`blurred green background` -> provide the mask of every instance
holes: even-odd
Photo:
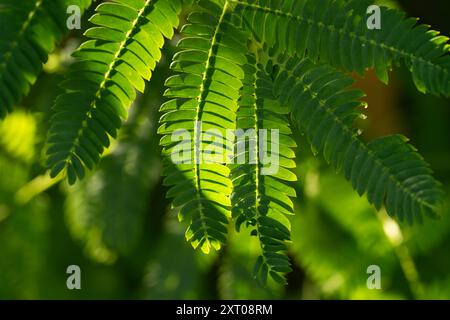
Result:
[[[32,91],[15,111],[0,123],[0,299],[309,299],[450,299],[450,208],[446,206],[441,221],[425,220],[423,224],[411,226],[396,223],[383,212],[378,213],[353,191],[347,182],[333,171],[320,158],[316,160],[298,133],[298,154],[296,215],[292,219],[292,242],[289,253],[295,271],[288,275],[288,286],[282,287],[273,285],[263,288],[251,276],[252,266],[258,254],[258,246],[244,231],[237,235],[231,227],[229,243],[221,252],[207,256],[193,250],[184,239],[185,226],[179,223],[165,196],[166,189],[162,186],[160,153],[156,131],[165,78],[170,75],[169,65],[177,38],[166,45],[163,58],[144,94],[139,96],[118,141],[109,149],[100,166],[83,181],[70,188],[65,182],[50,181],[43,165],[43,148],[53,101],[61,91],[58,86],[71,59],[70,54],[82,40],[81,33],[73,32],[50,58]],[[367,139],[393,133],[402,133],[408,136],[433,168],[438,179],[442,182],[450,201],[450,100],[426,96],[417,92],[407,70],[401,68],[392,73],[389,87],[381,84],[371,72],[356,84],[368,94],[368,119],[360,123]],[[450,36],[449,1],[379,1],[400,7],[411,16],[421,16],[421,21]],[[66,267],[77,264],[81,269],[81,290],[68,290],[66,286]],[[366,285],[368,265],[378,265],[381,269],[382,290],[369,290]],[[89,24],[84,18],[83,29]]]

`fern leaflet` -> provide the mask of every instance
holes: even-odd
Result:
[[[127,109],[136,97],[135,88],[142,92],[146,86],[144,80],[149,80],[157,62],[161,57],[160,50],[164,43],[164,37],[171,38],[174,33],[173,28],[178,25],[178,14],[181,9],[181,2],[177,0],[117,0],[99,5],[96,9],[97,13],[90,19],[96,26],[86,31],[85,35],[92,39],[85,42],[74,55],[79,60],[71,66],[67,79],[61,84],[68,92],[58,97],[53,108],[55,112],[48,140],[48,165],[52,168],[51,175],[56,176],[61,170],[66,170],[69,182],[73,183],[85,174],[84,165],[91,169],[98,163],[105,147],[109,146],[110,140],[109,136],[116,137],[117,132],[127,115]]]
[[[347,87],[352,83],[351,79],[325,65],[316,66],[307,58],[300,61],[293,59],[285,60],[275,82],[275,89],[281,100],[292,107],[293,116],[298,126],[307,136],[315,152],[322,152],[326,160],[338,170],[342,170],[345,176],[360,195],[367,193],[368,200],[379,210],[384,203],[389,215],[396,215],[401,221],[406,217],[410,223],[415,219],[420,220],[423,215],[434,216],[438,213],[442,196],[440,185],[431,175],[432,171],[422,158],[403,136],[397,135],[377,139],[366,145],[359,137],[359,131],[353,127],[353,121],[360,115],[363,103],[358,100],[363,94],[358,90],[351,90]]]
[[[256,0],[230,0],[240,11],[246,24],[254,33],[257,39],[271,47],[276,46],[281,50],[301,57],[306,53],[314,61],[319,60],[348,71],[356,71],[362,74],[366,68],[374,68],[382,81],[387,83],[389,70],[393,64],[403,60],[412,72],[417,88],[421,91],[439,95],[450,96],[450,47],[447,43],[448,39],[425,25],[416,25],[417,19],[404,19],[404,14],[394,9],[381,8],[382,25],[380,30],[367,28],[367,8],[373,4],[373,0],[282,0],[278,1]]]
[[[285,253],[287,249],[285,242],[290,240],[290,223],[285,215],[292,215],[294,211],[293,204],[289,197],[296,197],[296,192],[292,187],[286,184],[287,181],[296,181],[296,176],[287,168],[295,168],[294,153],[292,149],[297,144],[290,136],[291,132],[286,114],[290,111],[280,105],[274,96],[272,80],[262,65],[257,63],[254,57],[250,57],[245,70],[246,75],[237,114],[237,121],[238,127],[247,130],[236,137],[236,157],[231,172],[234,187],[231,199],[233,216],[236,220],[236,227],[238,231],[244,222],[252,229],[252,235],[257,236],[261,246],[261,254],[258,258],[254,270],[255,275],[264,285],[268,275],[280,283],[286,282],[282,274],[290,271],[289,262]],[[269,151],[269,143],[271,147],[270,154],[278,158],[279,166],[275,172],[270,172],[270,166],[274,164],[266,161]],[[274,136],[272,131],[262,130],[277,130]],[[248,137],[248,147],[246,147]]]
[[[169,158],[180,148],[180,142],[173,140],[182,137],[179,130],[187,135],[188,141],[184,141],[185,158],[177,163],[167,161],[165,183],[171,187],[168,197],[174,197],[173,203],[174,207],[180,207],[179,219],[191,221],[185,236],[195,248],[199,247],[208,254],[211,248],[218,249],[226,241],[227,225],[230,214],[230,195],[232,186],[229,176],[229,170],[226,165],[227,150],[229,143],[214,137],[227,137],[227,129],[235,130],[237,103],[244,73],[242,67],[246,60],[246,45],[247,37],[230,23],[231,13],[228,1],[200,1],[200,10],[191,14],[188,19],[190,23],[183,27],[184,38],[178,44],[179,51],[174,58],[172,69],[180,73],[167,80],[168,89],[165,94],[168,98],[175,98],[162,105],[161,110],[164,114],[160,121],[159,133],[165,136],[161,140],[164,155]],[[213,153],[215,158],[208,161],[206,157]]]

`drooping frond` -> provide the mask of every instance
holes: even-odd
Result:
[[[23,96],[28,93],[30,86],[34,84],[42,68],[42,64],[47,61],[48,54],[54,50],[55,46],[68,31],[66,24],[67,14],[67,8],[71,5],[77,5],[82,12],[91,4],[92,0],[0,0],[0,27],[2,34],[0,41],[0,118],[4,117],[6,113],[11,111],[13,106],[20,101]]]
[[[232,186],[229,177],[229,170],[226,165],[229,149],[234,140],[227,138],[227,129],[235,130],[237,103],[244,73],[242,66],[246,61],[247,37],[229,22],[232,14],[228,0],[214,2],[208,1],[200,1],[200,10],[191,14],[188,19],[189,23],[183,27],[183,38],[178,45],[179,51],[175,56],[171,68],[179,73],[167,80],[168,89],[165,94],[168,98],[174,98],[161,107],[162,116],[159,131],[164,136],[161,141],[167,161],[165,184],[172,187],[168,193],[168,197],[174,197],[173,206],[180,207],[179,218],[191,222],[185,236],[195,248],[200,247],[206,254],[211,248],[218,249],[226,241],[227,225],[230,214],[230,195]]]
[[[273,95],[273,87],[272,80],[262,65],[257,63],[254,57],[249,57],[245,70],[244,86],[242,90],[237,117],[237,126],[241,131],[236,133],[235,157],[231,167],[231,175],[234,188],[231,197],[232,213],[236,221],[236,227],[238,231],[243,223],[250,227],[252,235],[257,236],[261,246],[261,251],[254,268],[255,275],[264,285],[269,275],[278,282],[285,283],[283,274],[290,271],[289,262],[285,252],[287,248],[285,243],[290,240],[290,223],[285,215],[293,215],[293,203],[289,197],[296,197],[296,191],[285,182],[290,181],[296,181],[296,176],[288,169],[296,166],[294,159],[295,154],[292,148],[297,146],[295,142],[290,136],[291,132],[287,115],[289,108],[281,106]]]
[[[359,131],[352,126],[355,118],[360,116],[362,104],[359,100],[363,92],[347,89],[352,80],[328,66],[316,66],[306,57],[299,62],[296,58],[282,61],[275,83],[275,91],[283,103],[289,104],[292,108],[293,117],[298,126],[307,136],[315,152],[322,152],[326,160],[338,170],[342,170],[345,176],[360,195],[366,194],[369,201],[379,210],[384,203],[389,214],[397,216],[402,221],[405,217],[409,222],[422,219],[422,215],[437,216],[442,194],[439,183],[431,176],[432,172],[429,166],[403,136],[397,135],[380,138],[371,142],[366,145],[359,137]]]
[[[57,98],[54,107],[55,112],[48,140],[48,165],[52,168],[51,173],[53,177],[63,170],[66,170],[70,183],[74,183],[76,179],[84,177],[84,167],[93,168],[99,161],[105,147],[109,146],[110,136],[115,137],[123,121],[127,116],[127,109],[135,99],[136,89],[142,92],[145,87],[145,80],[149,80],[157,62],[161,57],[161,51],[165,37],[170,39],[174,33],[173,29],[178,25],[178,14],[181,9],[181,2],[177,0],[116,0],[99,5],[91,20],[96,26],[87,30],[85,35],[92,39],[85,42],[73,55],[79,60],[71,66],[67,79],[61,84],[68,91]]]
[[[382,81],[388,82],[388,71],[393,64],[404,61],[412,73],[416,85],[420,91],[439,95],[450,96],[450,47],[447,43],[448,38],[435,31],[429,30],[429,26],[417,24],[417,19],[404,19],[404,13],[393,9],[381,7],[381,28],[372,30],[367,26],[370,15],[366,13],[373,0],[281,0],[277,1],[259,0],[230,0],[240,10],[246,25],[253,31],[258,40],[265,43],[270,47],[276,46],[281,50],[302,57],[305,52],[314,61],[319,60],[348,71],[363,73],[366,68],[374,68]]]

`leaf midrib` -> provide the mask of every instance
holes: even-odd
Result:
[[[194,121],[194,139],[193,143],[194,153],[193,155],[195,184],[196,190],[196,198],[199,208],[199,213],[202,227],[207,241],[209,242],[208,228],[206,224],[206,218],[201,201],[202,197],[200,160],[199,157],[201,153],[200,146],[200,137],[202,133],[201,126],[202,105],[206,102],[204,94],[208,92],[205,85],[208,80],[208,76],[214,56],[214,46],[218,43],[217,38],[229,7],[229,1],[226,0],[223,7],[222,12],[212,37],[210,47],[208,51],[207,58],[205,66],[205,70],[202,75],[202,81],[199,88],[199,93],[197,100],[196,115]]]
[[[269,263],[267,263],[267,259],[265,255],[264,245],[261,240],[260,223],[259,221],[262,215],[260,211],[260,171],[261,173],[260,165],[259,134],[258,95],[258,87],[257,82],[259,70],[258,67],[259,58],[257,51],[255,54],[256,61],[255,66],[255,75],[254,73],[255,80],[253,85],[255,89],[254,94],[255,103],[254,101],[254,111],[255,127],[254,125],[255,133],[255,154],[256,158],[255,171],[255,208],[256,228],[259,242],[261,250],[262,263],[266,265],[272,271]]]
[[[130,28],[127,32],[124,39],[120,44],[106,72],[102,81],[99,86],[99,88],[96,92],[93,100],[88,111],[84,115],[81,127],[78,131],[73,143],[72,147],[69,151],[68,156],[65,163],[70,163],[71,159],[70,158],[75,152],[75,150],[79,143],[79,141],[84,134],[84,132],[88,127],[88,120],[91,116],[92,112],[97,108],[96,103],[100,99],[105,88],[106,83],[110,80],[110,76],[114,69],[116,65],[120,60],[121,56],[126,49],[126,45],[128,41],[132,38],[133,33],[138,23],[142,18],[147,8],[151,5],[153,0],[146,0],[141,9],[140,9],[136,18],[132,23]]]

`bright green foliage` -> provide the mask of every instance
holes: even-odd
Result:
[[[68,91],[57,99],[54,108],[55,113],[50,131],[48,154],[48,164],[52,169],[52,177],[65,169],[70,183],[74,183],[77,178],[82,178],[85,174],[84,166],[91,169],[98,163],[105,148],[109,147],[110,141],[109,136],[116,137],[117,132],[127,115],[127,110],[136,97],[135,89],[142,92],[146,86],[144,80],[149,80],[157,62],[161,57],[161,50],[165,37],[170,39],[174,33],[173,29],[178,25],[178,15],[181,9],[181,2],[174,0],[119,0],[98,5],[97,13],[91,17],[91,22],[97,25],[86,31],[85,35],[92,39],[84,42],[74,55],[79,60],[73,64],[66,79],[61,85]]]
[[[450,47],[447,43],[448,38],[435,31],[429,30],[429,26],[417,24],[417,19],[404,19],[404,13],[393,9],[381,8],[381,29],[370,30],[367,26],[367,8],[373,4],[373,0],[281,0],[277,1],[263,0],[230,0],[240,10],[246,25],[253,30],[257,40],[301,57],[306,53],[314,61],[319,60],[348,71],[356,71],[362,74],[366,68],[374,68],[382,81],[388,83],[388,71],[392,65],[404,61],[411,71],[416,85],[420,91],[439,95],[450,96]]]
[[[285,182],[290,181],[297,181],[296,176],[288,168],[295,168],[295,154],[292,148],[296,147],[296,143],[291,137],[291,132],[287,115],[289,109],[280,105],[274,96],[272,80],[261,64],[256,63],[255,58],[250,57],[245,69],[246,75],[241,93],[237,115],[237,127],[244,130],[243,135],[236,138],[236,157],[231,172],[231,176],[234,187],[231,199],[233,216],[236,220],[236,227],[238,231],[244,222],[250,227],[252,235],[257,236],[261,246],[261,254],[258,258],[254,270],[255,274],[264,285],[269,274],[279,282],[285,282],[280,273],[290,272],[289,262],[285,254],[286,248],[285,241],[290,240],[290,222],[284,215],[292,215],[294,211],[293,203],[289,197],[296,197],[296,191]],[[264,158],[270,153],[279,155],[279,166],[274,173],[269,174],[267,162]],[[265,129],[280,129],[277,144],[273,145],[271,133],[267,132],[267,142],[262,141],[261,131]],[[279,150],[268,150],[272,147]]]
[[[11,111],[13,106],[20,102],[21,98],[29,92],[30,86],[34,84],[42,68],[42,64],[47,61],[48,54],[51,53],[67,32],[66,21],[68,17],[66,10],[69,5],[78,5],[82,11],[91,5],[92,0],[0,0],[0,28],[2,32],[2,38],[0,42],[0,118],[4,117],[6,113]]]
[[[293,117],[301,130],[305,133],[315,152],[322,152],[326,160],[343,173],[360,195],[367,193],[368,200],[379,210],[384,203],[389,214],[395,215],[402,221],[405,217],[411,224],[414,219],[422,221],[422,215],[435,216],[440,204],[442,194],[439,183],[431,176],[431,171],[428,165],[412,146],[407,143],[407,139],[398,135],[380,138],[366,145],[358,136],[360,131],[353,127],[354,118],[359,117],[362,104],[358,99],[363,92],[348,89],[353,80],[327,66],[316,66],[308,58],[298,62],[295,58],[284,62],[275,82],[276,91],[282,101],[292,106]]]
[[[394,10],[381,8],[381,30],[370,30],[367,26],[369,0],[114,0],[101,3],[90,20],[94,25],[84,33],[88,38],[74,54],[75,60],[61,86],[66,91],[55,100],[46,149],[47,162],[52,178],[63,172],[71,184],[84,177],[86,168],[93,169],[118,133],[138,92],[147,91],[146,84],[163,55],[161,51],[166,39],[172,39],[180,20],[187,16],[171,67],[175,74],[166,81],[168,102],[163,104],[159,130],[165,165],[165,185],[170,187],[167,196],[173,199],[172,205],[189,225],[185,236],[192,245],[206,253],[225,245],[230,219],[240,228],[244,224],[257,239],[259,254],[255,268],[255,275],[264,283],[269,275],[278,282],[284,282],[283,274],[291,270],[285,252],[290,236],[289,215],[294,212],[291,198],[297,197],[293,187],[296,143],[290,128],[305,134],[315,154],[321,153],[328,162],[345,176],[360,195],[364,194],[378,210],[384,206],[390,215],[411,222],[439,214],[441,198],[440,186],[425,161],[403,136],[395,135],[365,143],[353,122],[362,115],[361,91],[348,88],[353,82],[345,73],[356,71],[362,75],[368,69],[374,69],[381,81],[388,82],[388,70],[402,62],[409,68],[419,91],[450,97],[450,58],[447,38]],[[92,1],[47,0],[25,1],[0,0],[0,25],[6,32],[0,43],[0,117],[29,90],[47,56],[65,33],[66,6],[78,3],[84,10]],[[96,215],[86,199],[95,194],[101,199],[108,199],[116,191],[115,181],[148,189],[141,179],[147,176],[135,148],[115,151],[108,157],[88,187],[80,187],[81,197],[71,196],[73,206]],[[101,246],[125,254],[134,245],[123,240],[139,219],[123,216],[127,206],[141,208],[139,203],[130,204],[134,196],[131,188],[104,207],[113,212],[106,229],[93,222],[93,230],[114,230],[108,235],[94,235]],[[263,174],[266,169],[264,150],[259,144],[262,130],[279,129],[280,141],[272,155],[279,155],[279,168],[273,174]],[[254,147],[236,155],[242,145],[238,137],[227,130],[257,130],[250,137]],[[238,163],[234,155],[250,159],[253,150],[257,162]],[[131,173],[120,165],[130,157],[141,163],[133,162]],[[274,139],[269,131],[265,142],[269,148]],[[104,183],[103,187],[95,186],[96,177]],[[90,238],[83,233],[79,238]]]
[[[177,164],[170,163],[166,168],[167,176],[165,184],[172,187],[168,193],[168,197],[174,197],[173,205],[180,208],[179,219],[190,221],[190,226],[186,233],[186,237],[195,248],[199,247],[207,254],[212,247],[218,250],[226,240],[228,218],[230,214],[230,195],[233,188],[229,176],[230,172],[226,166],[227,150],[230,141],[215,138],[215,134],[227,138],[226,129],[236,129],[235,116],[238,104],[239,93],[244,75],[243,66],[246,60],[246,36],[230,23],[230,8],[227,1],[220,1],[221,6],[209,1],[199,1],[203,9],[190,15],[188,24],[183,27],[183,39],[178,43],[179,52],[175,55],[172,69],[180,73],[168,79],[166,84],[169,88],[164,95],[174,99],[161,106],[161,111],[165,113],[160,120],[161,124],[158,132],[164,135],[160,143],[164,146],[164,155],[171,161],[171,154],[178,151],[173,148],[179,148],[179,138],[183,132],[189,139],[184,147],[186,151],[183,159]],[[207,163],[206,155],[213,153],[214,163]]]

